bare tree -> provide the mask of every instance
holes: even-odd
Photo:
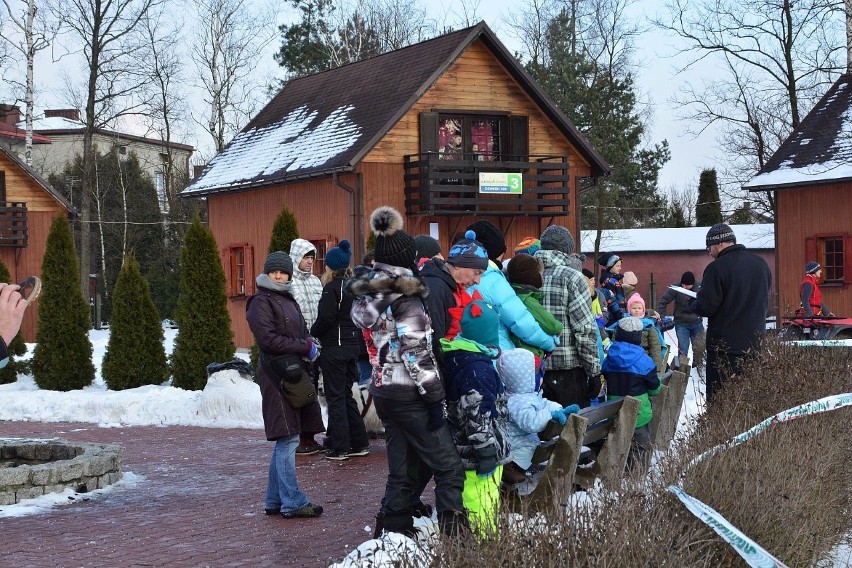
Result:
[[[204,120],[194,119],[212,136],[216,153],[220,152],[231,137],[238,132],[253,114],[258,101],[256,94],[261,90],[249,80],[264,48],[275,36],[274,19],[268,11],[249,4],[246,0],[193,0],[198,16],[199,29],[192,47],[192,56],[197,66],[205,94],[204,101],[208,108],[208,114]]]
[[[667,16],[654,22],[680,39],[684,46],[680,51],[691,57],[680,72],[700,62],[714,61],[719,71],[699,85],[688,85],[676,99],[684,119],[694,124],[693,132],[700,132],[712,124],[720,129],[719,144],[730,158],[723,172],[725,193],[732,198],[740,194],[741,185],[759,170],[833,80],[845,67],[843,3],[837,0],[674,0],[667,5]],[[757,204],[768,215],[774,215],[773,195],[769,194]]]
[[[163,0],[61,0],[52,5],[53,12],[62,25],[63,30],[81,44],[86,68],[84,90],[85,94],[82,183],[79,221],[80,225],[80,285],[85,297],[89,297],[89,275],[92,269],[92,244],[91,240],[92,204],[97,195],[95,132],[123,116],[139,113],[143,104],[136,98],[142,91],[141,87],[149,78],[138,62],[143,59],[145,44],[140,34],[140,23],[150,9],[161,4]]]
[[[34,60],[37,52],[48,47],[56,34],[56,24],[47,17],[48,11],[39,12],[36,0],[18,0],[19,10],[16,12],[9,0],[2,0],[9,18],[12,30],[20,34],[17,38],[0,26],[0,36],[6,43],[24,56],[26,63],[26,75],[24,83],[13,79],[9,82],[23,87],[25,106],[25,148],[24,159],[27,165],[32,166],[32,145],[34,101]]]
[[[149,127],[164,143],[163,179],[154,181],[158,184],[162,183],[163,198],[162,208],[167,212],[173,210],[177,202],[177,179],[187,179],[189,172],[176,168],[172,143],[176,127],[183,124],[188,115],[187,94],[181,86],[185,83],[184,66],[181,56],[181,46],[184,40],[181,33],[180,24],[171,13],[161,10],[147,12],[143,20],[143,31],[148,50],[146,64],[150,80],[145,85],[145,119]]]

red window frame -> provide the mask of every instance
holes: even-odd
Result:
[[[223,266],[226,278],[226,295],[230,298],[243,298],[253,295],[256,291],[253,247],[247,243],[238,243],[230,245],[222,250]]]

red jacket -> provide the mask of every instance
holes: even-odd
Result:
[[[800,298],[802,295],[805,284],[811,284],[811,294],[808,303],[811,309],[812,315],[829,315],[821,313],[822,305],[822,296],[816,276],[812,274],[806,274],[800,288]],[[806,309],[805,311],[805,315],[809,315]]]

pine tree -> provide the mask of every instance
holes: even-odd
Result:
[[[707,169],[702,171],[700,177],[696,207],[696,225],[700,227],[705,226],[710,226],[722,222],[721,202],[717,180],[717,174],[715,169]]]
[[[9,360],[6,366],[0,370],[0,384],[8,384],[16,382],[17,378],[17,373],[20,368],[20,364],[14,360],[16,356],[20,356],[26,353],[27,348],[20,331],[7,346]],[[0,260],[0,282],[9,283],[11,278],[8,268],[2,260]]]
[[[48,235],[42,264],[41,277],[43,285],[39,308],[39,322],[32,364],[33,375],[36,383],[42,389],[64,391],[80,389],[91,384],[96,373],[92,360],[92,346],[88,337],[90,326],[89,307],[83,296],[79,286],[79,268],[70,226],[66,217],[58,217],[53,221]]]
[[[273,226],[268,251],[270,253],[277,251],[281,251],[289,253],[291,242],[298,237],[298,231],[296,218],[285,205],[277,217]]]
[[[148,284],[141,274],[138,263],[133,255],[127,255],[113,291],[113,307],[109,341],[102,365],[102,376],[107,386],[112,390],[120,390],[147,385],[158,385],[165,381],[169,375],[166,355],[163,346],[164,336],[158,312],[151,298]]]
[[[172,358],[173,386],[190,390],[202,390],[206,383],[206,366],[211,363],[228,361],[233,358],[235,349],[225,290],[225,277],[220,261],[214,236],[210,230],[201,223],[200,215],[196,214],[190,227],[185,234],[181,258],[180,291],[177,314],[179,329]]]

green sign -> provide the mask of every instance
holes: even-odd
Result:
[[[522,194],[523,186],[522,173],[509,173],[479,172],[479,193],[518,194]]]

